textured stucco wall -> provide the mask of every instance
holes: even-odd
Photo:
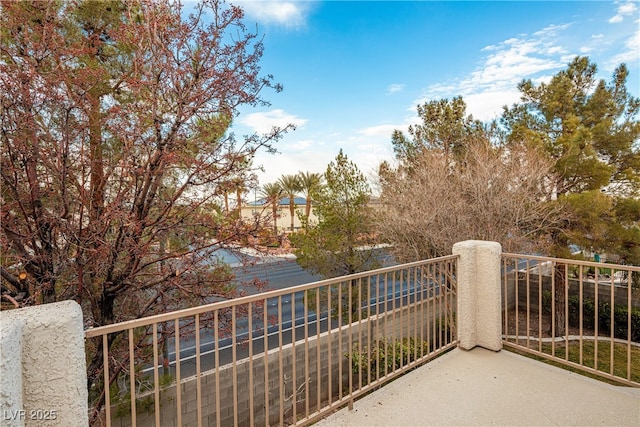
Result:
[[[8,427],[20,427],[24,426],[24,420],[20,411],[23,410],[22,395],[22,335],[23,323],[19,318],[14,321],[4,321],[4,316],[0,320],[0,425]]]
[[[298,416],[305,411],[307,389],[303,384],[308,384],[310,410],[314,412],[318,397],[317,388],[320,387],[321,400],[326,402],[330,393],[335,401],[339,393],[341,382],[343,391],[348,390],[351,373],[351,362],[344,356],[360,341],[364,347],[374,338],[391,340],[392,338],[413,337],[419,340],[437,341],[435,321],[441,318],[445,309],[445,302],[436,298],[422,300],[417,306],[383,314],[346,327],[332,329],[330,338],[328,332],[309,336],[306,347],[304,340],[297,341],[295,346],[289,343],[282,348],[282,366],[279,365],[278,348],[269,351],[268,368],[268,384],[270,425],[277,425],[282,421],[285,426],[293,423],[292,397],[293,389],[293,355],[296,354],[296,387],[300,390],[296,396]],[[218,372],[219,378],[221,426],[233,425],[235,413],[241,426],[250,425],[249,386],[249,358],[237,362],[235,368],[231,364],[222,366]],[[264,352],[253,356],[254,425],[265,425],[265,367]],[[216,370],[202,372],[201,380],[202,420],[204,425],[216,425]],[[182,427],[197,427],[197,398],[195,377],[181,379]],[[175,384],[161,390],[161,427],[178,427]],[[156,414],[143,412],[139,407],[137,414],[137,427],[154,427]],[[131,427],[131,416],[112,417],[112,427]],[[283,421],[279,417],[279,407],[281,399],[280,380],[282,381],[284,395],[283,404],[285,415]],[[320,348],[320,377],[318,377],[318,344]],[[237,388],[233,384],[234,368],[236,372]],[[358,383],[358,374],[353,377],[354,384]],[[329,375],[333,380],[329,391]],[[329,366],[329,351],[331,351],[331,366]],[[114,405],[111,414],[117,410]],[[304,363],[308,356],[308,366]]]
[[[457,243],[453,247],[453,255],[459,255],[457,274],[458,278],[458,335],[460,348],[469,350],[477,346],[496,351],[502,349],[501,330],[501,294],[500,271],[501,245],[495,242],[477,241],[466,241]]]
[[[62,302],[15,310],[0,313],[0,323],[3,329],[22,324],[21,346],[13,343],[8,347],[9,351],[5,352],[3,335],[2,364],[18,364],[21,359],[22,371],[22,408],[16,408],[25,411],[16,418],[21,418],[25,426],[60,426],[71,427],[88,425],[86,373],[82,312],[79,305],[71,300]],[[1,388],[5,388],[3,375]],[[4,405],[0,410],[5,411]],[[4,398],[1,403],[5,404]]]

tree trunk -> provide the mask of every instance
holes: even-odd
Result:
[[[566,328],[566,321],[565,308],[566,304],[565,297],[565,291],[568,284],[566,280],[566,264],[558,264],[554,266],[553,272],[555,284],[554,302],[555,306],[554,311],[555,323],[555,327],[551,335],[557,337],[563,336],[567,333]]]
[[[90,185],[91,199],[90,220],[97,221],[101,218],[104,207],[104,190],[105,186],[104,169],[102,142],[102,132],[100,106],[100,96],[91,96],[91,102],[89,114],[89,134],[90,156]]]
[[[295,210],[294,201],[293,197],[290,196],[290,201],[289,199],[290,204],[290,208],[291,222],[291,231],[295,230],[294,229],[294,220]]]
[[[273,221],[273,225],[274,237],[277,237],[278,233],[277,224],[277,203],[275,202],[274,201],[272,205]]]

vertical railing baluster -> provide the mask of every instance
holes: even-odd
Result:
[[[455,303],[454,296],[455,296],[453,286],[454,286],[453,279],[454,275],[453,266],[454,266],[452,261],[446,261],[447,271],[448,271],[447,278],[447,291],[449,298],[447,306],[447,311],[449,330],[449,336],[447,342],[447,344],[453,343],[455,339],[454,335],[456,326],[453,309]]]
[[[424,332],[425,322],[425,313],[424,304],[428,298],[428,294],[425,298],[425,292],[428,288],[428,281],[429,280],[425,281],[424,265],[420,265],[420,303],[417,305],[416,310],[420,309],[419,310],[419,316],[416,317],[420,319],[419,324],[419,333],[421,345],[421,357],[425,357],[424,349],[422,344],[425,340]],[[427,352],[428,354],[428,347]]]
[[[195,337],[196,377],[196,403],[197,423],[198,427],[202,427],[202,398],[201,375],[201,361],[200,330],[200,314],[195,314]],[[157,426],[161,425],[158,422]],[[216,370],[218,367],[216,365]]]
[[[564,317],[565,323],[564,327],[565,337],[565,361],[569,361],[569,281],[568,276],[569,264],[565,262],[564,269],[563,281],[564,285]]]
[[[503,306],[504,310],[503,317],[503,330],[504,340],[508,340],[508,310],[509,306],[508,295],[508,275],[507,273],[509,260],[505,256],[502,259],[502,272],[503,280],[502,278],[503,300]]]
[[[583,265],[580,265],[579,268],[579,325],[579,364],[582,365],[584,364],[583,357],[584,344],[583,340],[584,330],[584,296],[583,269]]]
[[[236,326],[237,322],[236,317],[236,307],[235,305],[231,307],[231,342],[232,364],[232,391],[233,413],[234,426],[237,427],[238,425],[238,399],[237,366],[237,339]]]
[[[253,358],[253,303],[249,301],[247,310],[248,326],[247,324],[248,332],[248,354],[249,376],[248,380],[249,384],[249,423],[251,426],[255,426],[254,401],[254,381]]]
[[[530,314],[531,316],[530,309],[530,303],[531,305],[530,298],[530,259],[526,259],[526,283],[525,288],[526,286],[526,338],[527,348],[530,348]]]
[[[279,395],[278,402],[279,400],[279,425],[284,426],[284,401],[286,394],[284,390],[285,385],[284,378],[283,345],[283,332],[282,309],[282,295],[279,295],[277,302],[277,311],[278,333],[278,373],[279,383],[278,387]]]
[[[386,271],[384,274],[384,309],[383,326],[382,333],[379,333],[382,341],[381,346],[386,349],[386,342],[387,328],[389,317],[389,310],[388,312],[389,304],[389,299],[388,278],[388,274]],[[386,377],[388,373],[387,366],[387,360],[385,357],[384,370],[384,376]],[[377,352],[380,352],[380,344],[377,349]],[[393,316],[393,311],[390,315]]]
[[[369,357],[371,357],[371,352],[373,348],[373,343],[372,336],[373,332],[372,327],[372,318],[371,307],[372,301],[371,296],[372,280],[372,276],[367,277],[367,298],[366,296],[367,304],[367,346],[369,350]],[[372,381],[371,374],[371,369],[370,367],[371,363],[369,363],[369,369],[367,369],[368,374],[367,379],[367,384],[370,385]]]
[[[631,379],[631,353],[632,331],[632,290],[632,278],[633,272],[628,270],[627,275],[627,340],[627,360],[626,379],[630,381]]]
[[[129,328],[128,333],[129,359],[129,377],[130,397],[131,417],[131,421],[132,427],[137,427],[136,401],[135,378],[135,358],[133,328]]]
[[[413,282],[414,297],[413,310],[413,331],[412,338],[415,344],[414,347],[414,362],[418,360],[421,356],[418,355],[418,348],[422,349],[422,343],[418,341],[418,276],[417,272],[419,267],[414,267]]]
[[[551,340],[551,356],[555,358],[555,341],[556,329],[555,327],[557,319],[556,318],[556,293],[555,272],[556,270],[555,265],[555,261],[551,261]]]
[[[269,353],[268,332],[269,328],[268,323],[268,299],[266,298],[262,300],[263,302],[263,334],[264,374],[264,396],[265,418],[265,427],[270,425],[269,415],[270,413],[269,409],[270,404],[269,399],[270,395],[269,390]]]
[[[292,321],[291,332],[292,360],[292,394],[291,398],[292,404],[292,418],[295,422],[297,419],[297,413],[296,409],[297,403],[297,371],[296,367],[297,365],[296,334],[296,294],[295,292],[291,294],[291,317]]]
[[[427,327],[427,341],[429,342],[430,348],[434,348],[430,353],[436,350],[437,344],[435,338],[435,308],[434,304],[435,300],[436,278],[434,273],[432,264],[428,265],[429,282],[430,280],[427,304],[427,308],[429,320]]]
[[[175,361],[176,383],[176,405],[177,409],[176,413],[177,421],[177,425],[182,426],[182,400],[181,377],[181,358],[180,351],[181,353],[180,344],[180,325],[179,318],[174,319],[174,339]]]
[[[404,296],[404,268],[399,271],[399,279],[398,283],[399,289],[397,301],[398,310],[399,328],[396,329],[399,331],[399,345],[402,346],[404,335],[404,315],[403,317],[404,306],[403,302]],[[404,364],[404,356],[402,351],[400,351],[400,362],[398,367],[396,367],[394,362],[394,367],[393,371],[394,373],[398,370],[403,368]],[[396,343],[394,342],[392,351],[395,352]]]
[[[308,328],[309,314],[308,306],[310,302],[309,299],[309,292],[305,290],[304,299],[305,302],[304,307],[304,343],[305,365],[304,371],[305,375],[305,380],[307,384],[307,387],[305,387],[305,418],[309,417],[310,413],[310,377],[309,354],[309,332]],[[318,294],[318,290],[315,290],[315,299],[320,298],[320,295]]]
[[[599,286],[598,268],[595,269],[594,298],[595,301],[594,304],[595,317],[594,322],[595,326],[594,335],[594,369],[598,371],[598,349],[599,327]]]
[[[538,266],[538,339],[538,351],[542,353],[542,343],[543,333],[542,328],[543,306],[542,308],[543,302],[543,297],[542,274],[542,270],[541,263],[539,260],[537,264]]]
[[[321,408],[322,382],[321,379],[321,341],[320,337],[321,333],[321,312],[320,303],[321,299],[319,296],[316,300],[316,372],[316,394],[317,398],[316,407],[316,412],[319,412]],[[318,296],[322,295],[318,290]]]
[[[105,334],[102,336],[103,360],[104,389],[105,403],[105,411],[106,423],[107,427],[111,427],[111,414],[110,391],[110,380],[109,363],[108,336],[109,335]]]
[[[352,282],[350,279],[347,286],[348,294],[347,300],[348,302],[348,323],[347,327],[348,331],[348,341],[349,345],[348,350],[349,354],[353,354],[353,334],[352,330],[353,322],[353,310],[352,299],[353,293]],[[349,402],[349,408],[352,409],[353,407],[353,374],[352,363],[349,367],[349,393],[350,397]]]
[[[615,328],[615,289],[613,275],[611,275],[610,280],[610,305],[611,307],[610,316],[611,314],[610,323],[610,375],[614,375],[614,356],[615,352],[614,350]]]
[[[520,275],[518,267],[521,259],[516,259],[515,284],[514,292],[515,300],[514,318],[515,334],[515,342],[518,346],[520,340],[519,333],[519,302],[519,293],[520,279]],[[525,276],[527,273],[525,271]]]
[[[154,402],[155,418],[156,426],[160,426],[160,412],[159,379],[158,346],[158,326],[157,322],[153,322],[153,337],[152,341],[153,347],[153,360],[154,368],[153,372],[154,382]]]
[[[355,304],[358,309],[357,311],[358,327],[358,334],[357,351],[360,356],[367,350],[363,345],[362,338],[362,312],[361,303],[362,297],[361,278],[357,278],[357,285],[358,286],[357,293],[357,300]],[[362,388],[362,363],[358,363],[358,390]]]
[[[333,373],[333,359],[332,355],[333,351],[332,324],[332,286],[327,284],[327,328],[328,356],[328,367],[329,371],[328,380],[328,405],[329,409],[332,405],[333,391],[333,385],[332,381]]]
[[[215,374],[215,382],[216,386],[215,391],[216,423],[219,427],[221,424],[221,399],[220,368],[219,370],[220,365],[219,332],[219,310],[216,310],[213,312],[214,316],[214,352]]]
[[[338,386],[339,392],[339,400],[342,400],[343,396],[343,358],[344,360],[343,353],[344,355],[343,347],[342,312],[342,301],[343,297],[342,292],[342,284],[338,282],[337,287],[338,291],[337,306],[338,340],[338,350],[337,354],[338,360],[338,374],[339,382]]]

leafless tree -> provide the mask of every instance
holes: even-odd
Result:
[[[378,217],[378,233],[393,246],[392,250],[399,260],[407,261],[449,254],[454,243],[469,239],[499,241],[506,250],[531,250],[542,231],[554,226],[558,212],[549,202],[551,197],[549,182],[551,164],[542,153],[525,146],[494,146],[486,138],[474,138],[466,142],[463,153],[452,160],[443,150],[425,148],[409,162],[392,167],[388,164],[381,165],[379,175],[383,208]]]

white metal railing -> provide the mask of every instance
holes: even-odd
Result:
[[[503,344],[598,376],[636,387],[640,386],[640,267],[504,253],[502,257],[503,321]]]
[[[236,425],[306,425],[420,364],[456,346],[456,255],[346,276],[87,330],[85,335],[88,351],[98,355],[89,365],[91,424],[128,426]]]

